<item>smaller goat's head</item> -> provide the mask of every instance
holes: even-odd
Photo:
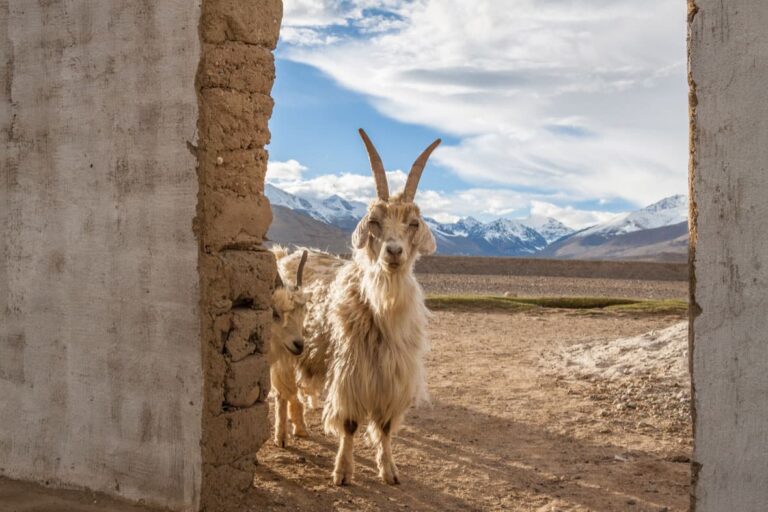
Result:
[[[375,181],[378,198],[370,204],[367,213],[355,229],[352,239],[353,247],[359,251],[364,251],[371,263],[378,265],[387,272],[396,273],[410,268],[419,255],[433,254],[436,249],[435,239],[422,217],[418,206],[413,202],[421,175],[431,154],[441,141],[437,139],[417,158],[411,169],[403,192],[392,197],[389,196],[388,184],[383,164],[373,144],[361,128],[360,133],[368,153]]]
[[[272,298],[273,320],[271,328],[271,350],[275,351],[286,350],[294,355],[300,355],[304,349],[303,326],[306,313],[306,297],[302,289],[302,279],[304,267],[307,259],[307,251],[304,251],[298,268],[295,287],[286,286],[278,273]]]

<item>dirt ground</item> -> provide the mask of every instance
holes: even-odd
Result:
[[[318,410],[308,412],[311,438],[292,440],[286,450],[266,444],[259,453],[252,511],[534,511],[687,511],[691,441],[687,383],[660,375],[633,376],[613,381],[563,370],[563,356],[571,346],[580,358],[585,348],[671,326],[683,320],[677,316],[639,315],[593,311],[538,309],[510,312],[438,311],[430,321],[432,349],[428,357],[428,382],[433,403],[411,411],[393,446],[403,484],[389,487],[376,478],[373,450],[359,437],[356,442],[357,475],[353,485],[337,489],[329,481],[336,447],[335,440],[320,433]],[[46,490],[0,479],[0,512],[81,512],[138,510],[93,494]],[[595,288],[597,295],[610,295],[610,288]],[[549,285],[563,288],[563,283],[547,278]]]
[[[688,281],[629,280],[622,279],[534,276],[492,275],[448,274],[417,274],[418,279],[428,294],[478,294],[501,295],[508,293],[513,293],[518,296],[571,296],[614,297],[648,299],[686,299],[688,292]]]
[[[393,446],[403,484],[389,487],[376,479],[373,451],[359,437],[356,442],[357,477],[353,486],[337,488],[329,484],[336,442],[320,433],[318,410],[308,413],[312,438],[293,440],[286,450],[267,445],[258,454],[260,465],[254,482],[261,502],[257,510],[338,511],[408,510],[428,511],[467,510],[498,511],[684,511],[688,506],[690,439],[687,405],[679,401],[679,384],[658,379],[616,384],[588,378],[567,378],[552,369],[557,347],[588,341],[633,336],[679,322],[681,317],[629,316],[618,314],[539,310],[513,313],[439,312],[431,321],[432,350],[428,359],[428,376],[433,405],[412,410]]]

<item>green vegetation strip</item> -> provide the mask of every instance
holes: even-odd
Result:
[[[687,302],[680,300],[645,300],[603,297],[514,297],[459,295],[435,295],[427,297],[426,302],[429,308],[435,310],[459,309],[466,310],[495,310],[518,311],[540,308],[586,310],[602,310],[614,312],[661,314],[685,314],[687,310]]]

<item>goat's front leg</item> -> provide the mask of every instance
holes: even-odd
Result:
[[[376,423],[377,436],[378,440],[376,456],[376,460],[380,478],[387,484],[392,485],[400,483],[397,468],[392,455],[391,446],[391,421],[387,421],[382,425]]]
[[[338,486],[351,484],[354,471],[354,463],[353,452],[354,434],[358,426],[357,422],[350,420],[344,420],[344,431],[340,438],[340,444],[335,463],[333,474],[333,483]]]
[[[286,448],[286,437],[287,411],[288,401],[278,394],[275,399],[275,426],[274,441],[275,445],[282,448]]]
[[[289,410],[289,416],[293,425],[293,435],[296,437],[308,437],[308,435],[304,415],[304,406],[297,396],[294,396],[288,400]]]

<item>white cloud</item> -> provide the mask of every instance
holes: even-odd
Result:
[[[531,202],[530,211],[531,215],[555,218],[570,227],[578,230],[615,219],[623,215],[623,213],[613,213],[601,211],[577,210],[570,206],[562,207],[549,203],[535,200]]]
[[[615,218],[617,214],[595,211],[578,210],[571,207],[563,207],[538,199],[531,200],[531,195],[502,188],[472,188],[449,192],[424,189],[418,191],[416,199],[424,215],[442,222],[453,222],[462,217],[472,216],[482,220],[489,220],[501,217],[524,217],[530,214],[554,217],[569,226],[577,229]],[[302,180],[301,175],[307,168],[294,160],[286,162],[271,162],[267,176],[269,182],[294,195],[321,200],[336,194],[347,200],[368,203],[375,197],[375,186],[371,176],[349,173],[329,174]],[[390,190],[394,193],[403,189],[408,176],[402,170],[387,172]],[[284,172],[274,172],[275,168],[288,169]]]
[[[287,161],[268,161],[267,176],[266,174],[267,181],[274,182],[299,180],[303,174],[308,168],[296,160],[291,159]]]
[[[304,180],[300,179],[283,179],[271,178],[268,171],[267,179],[280,188],[290,193],[304,197],[316,199],[324,199],[336,194],[347,200],[358,201],[367,203],[376,196],[375,185],[372,177],[368,176],[350,173],[328,174]],[[400,190],[404,187],[407,175],[398,169],[397,171],[387,172],[390,190],[394,191]]]
[[[434,127],[460,139],[457,144],[441,148],[434,158],[480,190],[498,184],[545,194],[564,194],[575,199],[621,198],[640,205],[686,190],[687,156],[687,112],[685,68],[685,3],[666,0],[650,0],[641,7],[633,0],[424,0],[416,2],[363,0],[351,1],[286,0],[286,26],[311,26],[318,30],[330,25],[357,27],[361,33],[334,42],[288,47],[285,56],[319,68],[347,88],[367,95],[380,112],[397,120]],[[380,15],[363,12],[371,7],[396,13],[377,22]],[[377,34],[377,24],[387,31]]]
[[[281,38],[287,43],[298,46],[315,46],[332,44],[340,40],[338,37],[326,34],[319,30],[311,28],[299,27],[284,27],[281,31]]]
[[[371,26],[371,22],[363,21],[365,9],[374,9],[385,10],[391,13],[401,12],[409,2],[402,0],[285,0],[282,26],[287,27],[309,27],[346,26],[359,23],[362,27]],[[391,19],[378,15],[376,17],[387,23],[391,23]]]

